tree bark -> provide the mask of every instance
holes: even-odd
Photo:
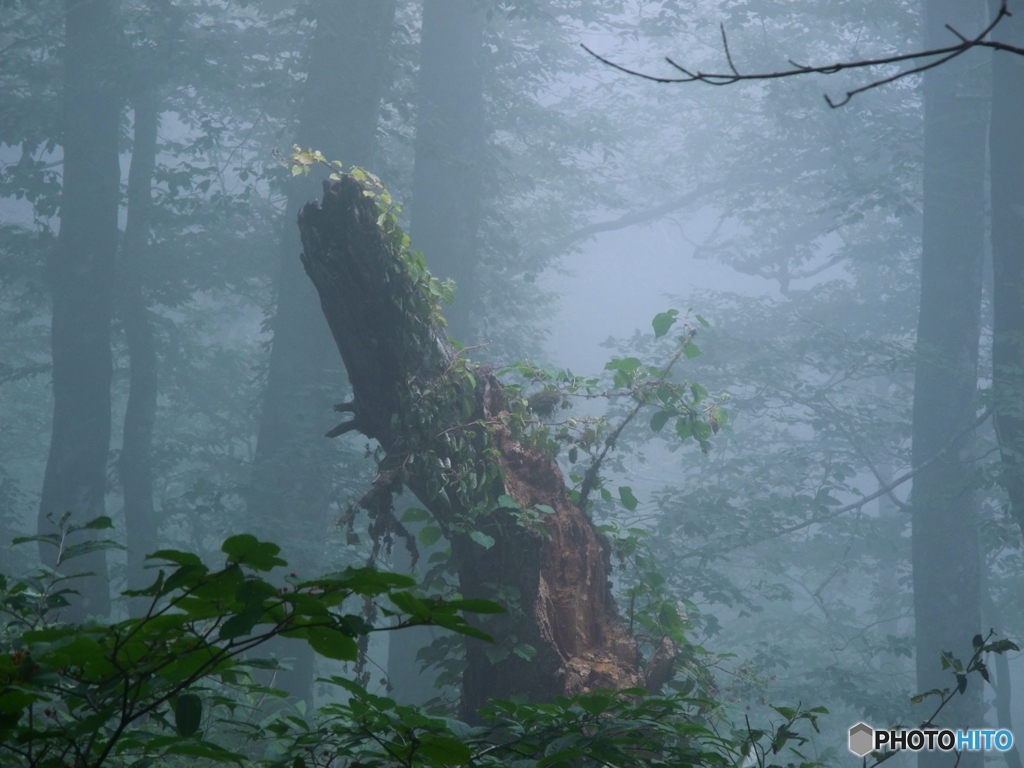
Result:
[[[429,260],[435,276],[456,281],[456,301],[446,314],[450,334],[464,341],[478,339],[479,331],[471,312],[476,289],[483,167],[485,155],[484,101],[482,67],[485,19],[484,7],[472,0],[424,0],[417,93],[417,113],[411,209],[411,235]],[[423,670],[417,654],[432,642],[437,632],[428,627],[415,627],[388,637],[388,676],[392,687],[391,694],[399,702],[421,705],[438,695],[433,670]],[[392,567],[404,573],[413,569],[412,557],[401,545],[392,551]],[[423,563],[433,551],[448,546],[442,539],[424,552]]]
[[[298,567],[316,569],[319,554],[316,548],[330,526],[327,511],[331,498],[331,466],[337,461],[321,437],[331,423],[331,406],[344,382],[344,374],[333,353],[330,331],[316,307],[315,295],[296,256],[302,247],[293,223],[301,204],[317,194],[309,179],[297,178],[290,183],[281,239],[281,265],[277,283],[277,307],[272,323],[273,341],[247,507],[251,518],[284,547],[284,556]],[[310,45],[308,74],[299,116],[297,143],[348,165],[371,163],[396,4],[394,0],[320,0],[314,7],[316,25]],[[311,700],[314,656],[308,644],[281,639],[271,650],[294,659],[292,672],[280,675],[274,683],[298,697]]]
[[[984,243],[984,155],[987,105],[982,98],[984,80],[976,65],[960,59],[924,74],[925,117],[924,200],[920,306],[913,411],[913,463],[915,467],[936,456],[975,419]],[[920,691],[950,687],[954,680],[939,664],[943,650],[967,659],[972,651],[972,637],[981,630],[980,555],[976,506],[972,491],[972,445],[969,440],[915,476],[912,499],[912,555],[916,641],[917,684]],[[925,2],[926,47],[948,42],[946,23],[967,34],[980,18],[981,4],[939,0]],[[944,724],[961,727],[981,721],[981,686],[972,679],[964,696],[956,696],[942,716]],[[919,754],[921,768],[949,768],[958,757],[936,751]],[[981,765],[980,753],[963,753],[960,768],[976,768]]]
[[[143,266],[150,230],[152,206],[152,180],[156,161],[159,114],[156,87],[152,82],[138,82],[131,95],[134,117],[132,157],[129,173],[127,222],[121,250],[119,312],[125,332],[130,361],[129,376],[129,395],[124,419],[122,448],[118,463],[118,469],[123,489],[128,562],[127,581],[129,589],[142,589],[151,582],[144,570],[145,557],[158,549],[157,523],[153,500],[152,444],[158,392],[157,354],[152,323],[143,292]],[[132,616],[140,615],[146,610],[147,602],[134,600],[128,604]]]
[[[989,137],[992,226],[991,236],[994,282],[993,302],[994,316],[993,339],[993,405],[1003,469],[1001,481],[1009,496],[1011,512],[1024,533],[1024,146],[1021,141],[1021,131],[1024,124],[1024,57],[996,51],[993,58],[991,122]],[[1003,20],[996,31],[997,40],[1024,47],[1024,0],[1011,0],[1007,6],[1013,15]]]
[[[468,598],[492,597],[498,587],[520,595],[511,612],[485,627],[506,650],[527,645],[537,650],[532,662],[511,653],[495,664],[488,660],[484,643],[469,642],[462,694],[462,714],[469,717],[490,698],[520,696],[542,699],[599,688],[620,688],[644,684],[637,670],[637,648],[618,617],[610,587],[609,551],[587,517],[570,502],[557,464],[538,450],[524,448],[507,425],[509,411],[501,385],[488,369],[468,367],[455,353],[433,313],[416,258],[392,243],[377,224],[378,210],[357,181],[347,177],[325,186],[322,204],[308,203],[298,215],[303,245],[302,262],[319,295],[322,309],[349,374],[354,399],[343,407],[353,418],[332,431],[337,434],[355,430],[378,441],[386,453],[373,488],[362,501],[379,527],[389,524],[392,494],[405,485],[421,500],[450,540],[463,594]],[[555,511],[543,518],[544,533],[517,520],[513,512],[496,503],[505,494],[527,509],[546,504]],[[469,537],[475,529],[495,539],[487,549]]]
[[[122,95],[119,71],[120,42],[117,0],[65,0],[65,36],[63,90],[63,178],[60,231],[49,275],[52,294],[53,421],[50,448],[44,477],[38,525],[40,533],[52,533],[55,527],[48,518],[70,512],[79,523],[104,514],[106,475],[111,426],[111,399],[112,359],[110,340],[120,184],[117,141]],[[67,573],[92,573],[74,584],[82,596],[65,617],[75,621],[89,615],[107,615],[110,605],[106,558],[101,550],[69,562]],[[45,562],[54,566],[56,553],[45,545],[40,552]]]

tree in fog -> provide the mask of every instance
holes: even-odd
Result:
[[[486,15],[483,6],[469,1],[426,0],[423,4],[416,93],[417,101],[411,198],[411,233],[421,251],[431,255],[431,268],[440,279],[453,279],[457,287],[455,303],[447,313],[451,335],[468,344],[478,336],[473,322],[480,255],[480,223],[486,141],[484,121],[484,30]],[[437,634],[425,627],[391,637],[388,649],[388,674],[396,699],[421,704],[436,696],[435,675],[424,671],[418,656]],[[391,556],[396,569],[405,571],[413,565],[404,543],[398,542]]]
[[[1008,494],[1012,513],[1024,534],[1024,413],[1021,409],[1024,398],[1021,382],[1024,378],[1024,148],[1020,139],[1020,127],[1024,122],[1024,100],[1021,96],[1021,83],[1024,79],[1024,57],[996,54],[992,60],[992,83],[989,140],[991,198],[991,240],[994,280],[993,375],[993,407],[1004,467],[1002,482]],[[1002,23],[995,33],[997,37],[1019,47],[1024,47],[1024,2],[1010,0],[1009,7],[1013,15]]]
[[[320,542],[331,524],[326,511],[332,500],[332,474],[338,471],[331,445],[322,436],[331,425],[331,404],[342,396],[344,380],[328,329],[296,255],[301,249],[294,221],[300,206],[317,193],[316,185],[303,178],[288,182],[285,211],[281,221],[280,270],[276,278],[276,308],[270,324],[273,336],[247,508],[254,523],[269,532],[282,533],[291,561],[310,567],[319,562]],[[314,148],[349,165],[371,166],[395,10],[395,2],[321,0],[309,10],[314,25],[306,56],[308,69],[301,97],[295,144]],[[290,692],[309,699],[313,680],[313,655],[308,645],[296,643],[291,648],[298,656],[293,672],[282,676],[281,682]]]
[[[984,71],[975,63],[959,59],[924,74],[924,167],[920,318],[917,333],[917,363],[914,388],[913,445],[915,468],[943,451],[945,455],[913,477],[912,550],[917,676],[920,691],[943,686],[945,677],[939,661],[944,650],[963,655],[981,628],[978,526],[973,480],[972,440],[949,446],[973,426],[978,405],[977,387],[984,244],[984,160],[986,113],[981,98],[963,98],[963,92],[979,94],[984,87]],[[933,0],[925,5],[925,46],[934,48],[947,33],[945,23],[968,30],[982,13],[982,5]],[[972,688],[964,698],[956,700],[945,717],[948,724],[977,722],[980,714],[980,690]],[[952,765],[953,756],[924,752],[919,759],[924,766]],[[980,764],[980,753],[965,756],[968,765]]]
[[[115,0],[68,0],[65,4],[65,29],[62,131],[63,173],[59,233],[48,276],[52,296],[53,426],[40,504],[39,533],[56,531],[52,521],[69,512],[81,523],[105,513],[106,469],[111,429],[111,322],[114,306],[114,270],[118,239],[118,212],[120,197],[120,170],[118,156],[118,133],[123,94],[120,18]],[[95,574],[80,585],[81,597],[75,615],[108,614],[110,605],[106,558],[99,550],[80,561],[78,566]],[[52,563],[53,552],[44,548],[43,557]]]

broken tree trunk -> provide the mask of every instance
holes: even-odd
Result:
[[[373,488],[362,501],[379,533],[404,533],[391,508],[392,495],[405,485],[423,502],[451,543],[464,597],[494,599],[499,588],[510,612],[483,627],[497,640],[494,647],[470,640],[463,682],[462,712],[469,717],[489,699],[522,696],[541,700],[593,690],[642,686],[636,645],[620,620],[611,593],[609,551],[587,516],[570,502],[558,464],[540,449],[527,447],[515,415],[522,403],[510,403],[490,369],[473,367],[449,344],[438,309],[442,290],[394,222],[359,181],[345,175],[337,182],[325,182],[323,202],[306,204],[299,215],[304,267],[319,293],[321,305],[350,377],[354,398],[336,408],[352,417],[327,434],[333,437],[354,430],[378,441],[386,454]]]

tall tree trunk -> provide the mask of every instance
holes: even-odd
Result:
[[[124,494],[124,507],[128,553],[127,583],[130,589],[142,589],[148,582],[144,569],[145,557],[158,549],[157,526],[153,501],[152,443],[158,391],[156,349],[153,329],[143,292],[143,266],[150,230],[152,206],[152,180],[156,161],[159,114],[156,87],[152,82],[140,82],[132,89],[131,100],[134,112],[134,132],[131,164],[129,173],[127,222],[121,250],[119,312],[125,332],[130,361],[129,378],[129,394],[123,428],[123,442],[118,467]],[[128,607],[133,616],[145,610],[145,603],[133,600]]]
[[[1003,464],[1002,485],[1007,490],[1013,515],[1024,533],[1024,143],[1020,140],[1024,125],[1024,57],[997,51],[993,56],[991,121],[989,138],[992,223],[991,239],[994,278],[993,379],[995,422]],[[997,38],[1013,45],[1024,46],[1024,0],[1010,0],[1008,7],[1013,15],[1001,22],[996,32]]]
[[[63,90],[63,178],[60,231],[49,277],[52,293],[53,427],[41,498],[39,525],[40,534],[55,530],[48,517],[70,512],[80,523],[105,513],[106,467],[110,440],[112,359],[110,342],[115,256],[117,248],[120,175],[117,141],[122,91],[118,71],[120,43],[117,0],[65,0],[65,36]],[[101,550],[71,561],[67,572],[93,574],[76,582],[81,595],[68,618],[109,613],[110,600],[106,558]],[[55,552],[44,546],[41,557],[52,566],[55,562]]]
[[[975,418],[984,236],[984,155],[987,109],[982,71],[965,57],[928,72],[924,77],[925,115],[924,201],[920,307],[913,412],[913,462],[916,467],[935,456],[970,425]],[[971,638],[981,630],[979,537],[975,506],[970,488],[972,478],[971,441],[964,441],[914,478],[912,502],[912,557],[916,637],[917,686],[921,691],[951,686],[953,679],[940,665],[940,652],[949,651],[965,659],[972,651]],[[967,34],[981,17],[981,4],[949,0],[925,0],[926,47],[949,43],[946,23]],[[965,728],[981,721],[981,687],[972,679],[965,695],[956,697],[942,716],[944,723]],[[918,759],[922,768],[952,767],[955,756],[939,752],[922,752]],[[960,755],[962,768],[981,768],[980,752]]]
[[[486,19],[484,5],[474,0],[424,0],[422,29],[410,229],[419,249],[428,257],[434,273],[441,279],[453,278],[457,283],[456,301],[446,314],[451,334],[465,342],[474,338],[471,314],[478,249],[485,139],[483,89],[483,34]]]
[[[283,545],[286,558],[298,567],[317,568],[318,550],[328,526],[332,463],[330,444],[321,437],[332,424],[331,406],[345,378],[334,354],[329,328],[316,307],[315,293],[303,274],[297,256],[301,248],[294,221],[301,204],[317,195],[316,186],[307,179],[295,179],[290,187],[281,240],[281,266],[277,284],[278,294],[268,375],[247,507],[252,519]],[[321,150],[326,157],[351,165],[371,162],[396,4],[394,0],[319,0],[315,8],[316,25],[309,52],[309,67],[296,141],[300,146]],[[296,659],[292,672],[279,677],[276,683],[298,697],[310,699],[313,676],[313,655],[307,644],[282,640],[273,650]]]
[[[337,434],[355,430],[378,441],[386,453],[373,488],[362,501],[379,528],[393,523],[392,494],[405,485],[421,500],[450,540],[463,594],[468,598],[491,597],[497,584],[519,597],[510,614],[486,625],[508,656],[492,664],[481,642],[469,642],[462,694],[463,715],[469,717],[491,697],[523,696],[542,699],[599,688],[621,688],[641,684],[636,646],[619,619],[611,593],[609,551],[587,517],[570,502],[558,465],[540,451],[524,448],[506,425],[508,408],[501,386],[487,368],[472,369],[456,355],[434,316],[437,308],[416,257],[404,252],[376,226],[378,211],[357,182],[347,177],[326,186],[322,205],[307,204],[299,214],[304,266],[320,296],[321,305],[349,375],[354,399],[340,407],[353,418],[331,431]],[[515,513],[497,503],[504,494],[526,510],[544,504],[554,511],[543,518],[544,533],[516,519]],[[529,661],[512,652],[512,646],[535,648],[535,657]],[[475,530],[494,540],[488,547],[472,539]]]
[[[450,334],[463,341],[475,339],[478,335],[471,318],[477,265],[485,139],[482,62],[485,15],[482,5],[471,0],[424,0],[422,20],[415,151],[411,208],[411,234],[438,277],[456,281],[456,301],[446,314]],[[392,695],[402,703],[422,704],[436,696],[435,675],[422,671],[417,657],[420,650],[431,643],[436,633],[429,627],[417,627],[388,637],[388,675],[393,687]],[[397,571],[408,571],[413,565],[405,547],[396,547],[391,560]]]

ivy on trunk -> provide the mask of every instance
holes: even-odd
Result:
[[[486,625],[497,644],[493,646],[469,642],[462,700],[463,714],[472,714],[490,698],[523,695],[544,699],[599,689],[619,689],[642,685],[636,645],[618,615],[609,584],[609,549],[586,515],[570,501],[559,467],[551,457],[521,440],[517,410],[525,406],[508,398],[490,368],[472,366],[447,338],[439,306],[448,289],[432,277],[397,225],[389,198],[349,175],[325,183],[322,203],[309,203],[299,212],[303,264],[320,297],[322,308],[349,375],[354,399],[335,408],[352,416],[327,434],[332,437],[354,430],[378,441],[384,453],[374,485],[361,502],[379,535],[406,534],[392,511],[392,496],[406,486],[420,499],[449,540],[465,598],[494,597],[497,589],[513,597],[508,614]]]

